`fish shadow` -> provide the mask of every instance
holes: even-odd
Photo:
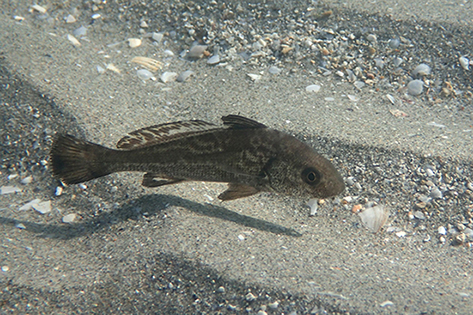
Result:
[[[74,222],[69,224],[59,224],[55,223],[49,224],[35,223],[23,220],[17,220],[0,216],[0,224],[15,226],[21,223],[24,225],[27,231],[38,234],[39,237],[67,240],[85,235],[89,235],[108,228],[122,221],[134,220],[139,221],[149,221],[153,216],[155,217],[161,213],[165,213],[168,206],[175,206],[183,208],[198,214],[223,220],[233,222],[239,225],[270,233],[287,235],[294,237],[301,237],[302,234],[293,229],[289,228],[263,220],[240,214],[230,210],[224,207],[210,204],[202,204],[171,195],[152,194],[140,197],[127,202],[109,212],[103,212],[90,218],[84,218],[78,222]]]

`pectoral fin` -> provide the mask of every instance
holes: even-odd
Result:
[[[150,173],[146,173],[143,177],[142,185],[146,187],[156,187],[160,186],[173,184],[185,181],[184,179],[167,178],[163,178],[163,177],[157,174]]]
[[[240,184],[229,183],[229,188],[218,196],[219,199],[223,201],[234,200],[239,198],[246,197],[259,193],[260,191],[254,187]]]

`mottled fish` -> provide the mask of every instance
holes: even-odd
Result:
[[[330,162],[307,145],[290,135],[267,127],[259,122],[236,115],[222,117],[223,127],[199,120],[185,121],[157,125],[137,130],[127,135],[117,142],[117,149],[112,149],[76,138],[70,135],[58,135],[53,143],[50,159],[53,174],[65,184],[75,184],[87,181],[116,172],[127,171],[138,171],[145,172],[142,185],[148,187],[155,187],[189,181],[201,181],[224,182],[229,184],[228,189],[217,197],[222,200],[231,200],[252,195],[264,191],[300,197],[317,198],[324,198],[336,195],[342,192],[345,186],[341,176]]]

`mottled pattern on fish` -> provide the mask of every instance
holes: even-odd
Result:
[[[314,198],[325,198],[341,193],[344,189],[343,180],[330,162],[301,141],[287,134],[268,128],[264,125],[248,118],[234,115],[222,117],[224,127],[198,120],[178,122],[148,127],[132,132],[120,140],[117,145],[118,150],[110,149],[66,135],[57,137],[51,150],[51,162],[53,174],[67,184],[74,184],[121,171],[141,171],[146,172],[143,178],[143,186],[154,187],[192,180],[229,183],[229,189],[218,197],[224,201],[249,196],[262,191],[271,191],[286,195]]]

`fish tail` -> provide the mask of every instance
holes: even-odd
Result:
[[[102,146],[76,138],[70,135],[58,135],[53,143],[50,156],[50,161],[53,175],[60,179],[64,184],[77,184],[110,174],[113,171],[109,171],[104,162],[104,158],[107,154],[111,150]]]

